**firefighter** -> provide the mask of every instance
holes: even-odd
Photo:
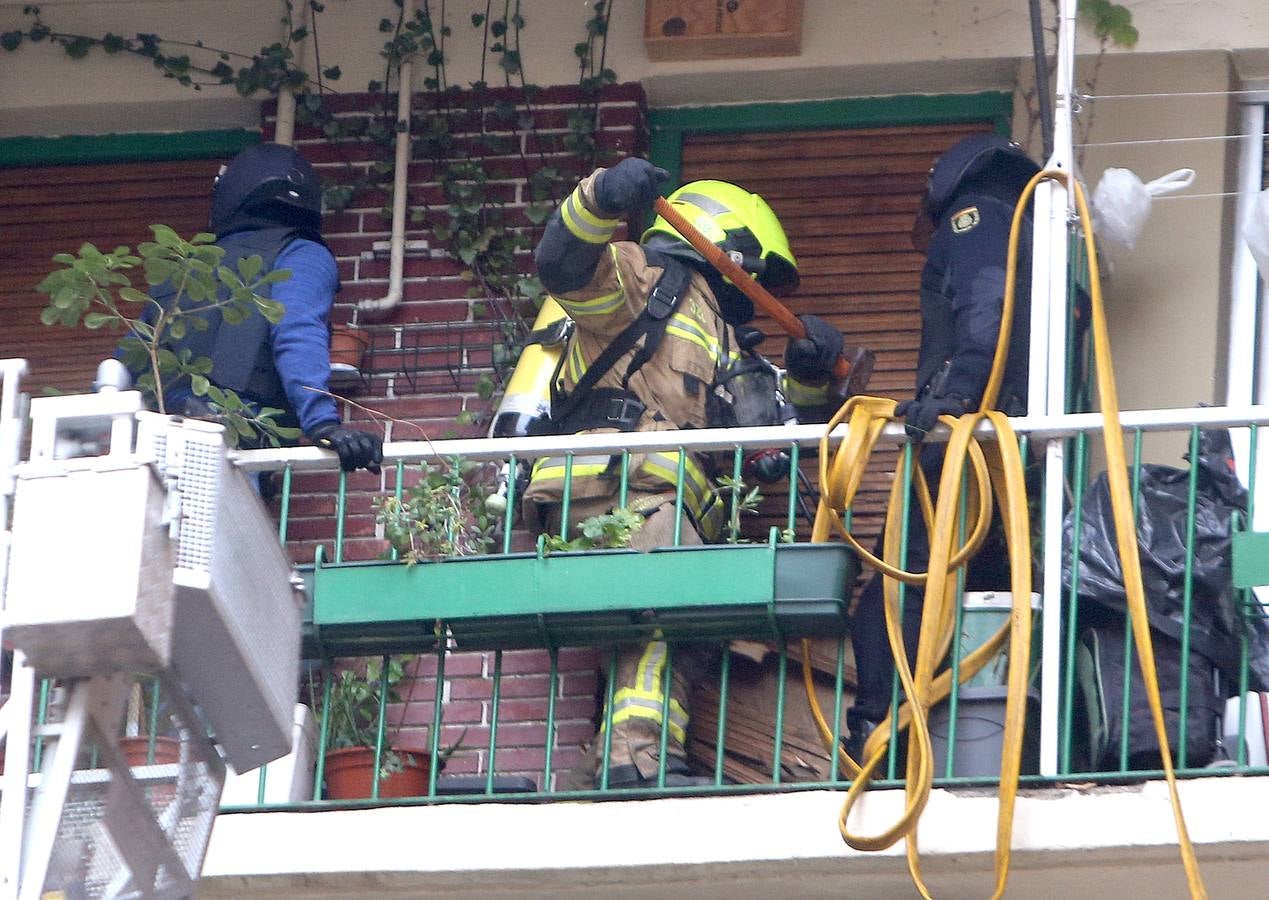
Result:
[[[345,471],[364,468],[377,472],[382,458],[382,438],[342,425],[333,397],[325,393],[329,374],[329,315],[339,283],[335,259],[321,237],[321,185],[315,169],[293,147],[264,142],[245,150],[221,170],[214,183],[209,227],[225,252],[225,265],[258,254],[264,262],[262,274],[278,268],[290,270],[291,278],[264,288],[262,293],[283,305],[286,313],[277,325],[270,324],[259,311],[253,311],[244,322],[227,326],[215,310],[202,313],[207,329],[188,329],[183,338],[165,343],[175,353],[188,348],[194,358],[208,357],[214,365],[208,379],[216,387],[233,391],[254,408],[271,407],[286,410],[278,424],[300,427],[311,442],[336,452]],[[186,378],[165,388],[165,407],[172,412],[205,413]],[[170,302],[175,289],[166,283],[152,293],[159,303]]]
[[[553,214],[534,253],[540,279],[576,324],[563,353],[551,403],[551,430],[559,435],[596,431],[658,431],[728,424],[773,424],[778,418],[777,383],[768,365],[765,377],[750,353],[754,330],[736,332],[755,315],[751,301],[712,267],[659,216],[638,243],[611,240],[622,219],[650,207],[667,173],[642,159],[631,158],[587,176]],[[668,785],[692,783],[685,747],[690,687],[712,663],[710,648],[680,644],[672,655],[664,641],[651,641],[643,645],[618,647],[608,786],[619,789],[657,783],[665,675],[671,676],[666,768]],[[728,182],[696,181],[679,188],[667,199],[773,293],[788,292],[798,284],[797,265],[777,216],[762,198]],[[673,544],[678,453],[631,453],[627,507],[645,517],[630,546],[642,549]],[[819,318],[803,316],[808,337],[788,343],[786,392],[798,405],[830,406],[832,367],[843,346],[842,334]],[[727,512],[712,486],[712,458],[694,452],[686,457],[681,544],[690,545],[718,539]],[[574,456],[571,470],[570,527],[585,518],[611,511],[619,502],[620,456]],[[530,516],[537,510],[547,531],[559,532],[566,460],[544,457],[534,465],[525,498]]]
[[[1038,167],[1015,145],[999,135],[983,133],[966,137],[940,156],[933,167],[912,234],[914,247],[927,254],[920,281],[922,328],[914,398],[900,403],[896,410],[912,440],[920,442],[943,415],[957,416],[978,408],[989,376],[999,333],[1005,285],[1008,239],[1017,198]],[[850,629],[858,675],[858,693],[848,716],[848,752],[859,761],[865,741],[886,714],[891,700],[894,665],[885,630],[882,577],[877,573],[863,589]],[[1014,312],[1007,364],[996,407],[1011,416],[1026,413],[1030,300],[1031,218],[1027,213],[1020,238]],[[967,568],[965,590],[1008,590],[1009,570],[998,516],[983,548]],[[913,492],[904,569],[926,571],[929,553],[925,521]],[[913,666],[923,603],[921,588],[908,585],[904,602],[904,638]],[[934,443],[919,448],[919,461],[933,494],[937,487],[946,445]]]

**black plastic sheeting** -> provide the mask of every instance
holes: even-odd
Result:
[[[1269,623],[1258,616],[1245,617],[1237,607],[1231,571],[1231,536],[1234,511],[1247,512],[1247,493],[1235,475],[1232,448],[1227,430],[1219,429],[1200,433],[1194,524],[1190,648],[1220,668],[1227,678],[1227,694],[1236,692],[1243,628],[1249,634],[1249,690],[1269,690]],[[1140,471],[1137,528],[1144,589],[1152,629],[1180,643],[1183,628],[1188,502],[1190,470],[1145,463]],[[1081,616],[1096,619],[1097,608],[1126,615],[1126,603],[1106,473],[1101,473],[1085,492],[1079,544],[1078,592]],[[1063,524],[1063,585],[1069,595],[1073,570],[1071,552],[1075,516],[1069,511]]]

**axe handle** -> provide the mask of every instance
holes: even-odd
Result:
[[[785,306],[711,241],[702,234],[676,209],[664,197],[657,197],[653,208],[703,257],[759,307],[771,315],[785,332],[795,338],[805,338],[805,329],[799,319]],[[851,364],[844,356],[839,356],[834,365],[833,375],[844,381],[851,373]]]

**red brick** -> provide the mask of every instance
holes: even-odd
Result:
[[[448,257],[409,256],[403,261],[403,274],[406,278],[455,277],[468,270],[466,266]],[[368,260],[361,260],[359,264],[359,274],[361,279],[387,278],[390,273],[390,260],[386,256]]]
[[[568,647],[558,650],[558,664],[561,671],[570,670],[582,670],[596,667],[598,654],[595,648],[589,647]]]
[[[632,127],[640,126],[644,120],[643,110],[637,105],[632,103],[625,104],[604,104],[600,106],[600,129],[607,129],[618,127]]]
[[[485,704],[477,701],[464,701],[460,702],[448,702],[443,705],[442,720],[444,724],[457,723],[479,723],[484,721]],[[392,721],[410,725],[431,725],[434,705],[430,702],[412,702],[403,708],[403,713]]]
[[[471,753],[466,753],[459,751],[449,758],[444,769],[446,774],[479,774],[482,770],[483,754]]]
[[[335,497],[330,495],[305,495],[297,496],[293,494],[290,500],[289,515],[297,518],[323,516],[333,517],[335,510]]]
[[[505,676],[501,679],[500,694],[500,699],[546,697],[549,693],[549,675],[527,675]]]
[[[511,675],[549,673],[550,663],[548,651],[542,650],[520,650],[503,652],[502,671],[504,675]]]
[[[449,696],[455,700],[489,700],[492,696],[492,681],[484,678],[455,678],[450,683]]]
[[[505,721],[544,721],[546,717],[547,703],[546,698],[534,699],[507,699],[500,704],[500,720]],[[594,713],[594,702],[587,698],[564,698],[555,703],[555,713],[557,720],[582,719],[591,717]]]
[[[545,724],[512,723],[506,724],[500,722],[497,733],[497,746],[499,750],[512,747],[544,747],[546,738],[546,731]],[[488,729],[486,729],[485,744],[488,740]]]
[[[595,734],[595,729],[591,721],[568,721],[556,723],[556,746],[579,746],[591,740]]]
[[[447,676],[457,676],[478,675],[483,673],[486,667],[486,654],[477,652],[451,652],[445,659],[445,671]]]
[[[363,214],[358,212],[342,212],[338,213],[327,213],[323,218],[322,232],[325,237],[340,234],[360,234],[363,226]]]
[[[561,696],[576,696],[591,697],[595,694],[599,679],[598,671],[580,672],[567,673],[561,676],[559,690]]]

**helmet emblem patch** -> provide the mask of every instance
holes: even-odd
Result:
[[[957,212],[951,217],[950,222],[953,233],[958,234],[962,234],[971,230],[980,223],[980,214],[977,206],[972,206]]]

